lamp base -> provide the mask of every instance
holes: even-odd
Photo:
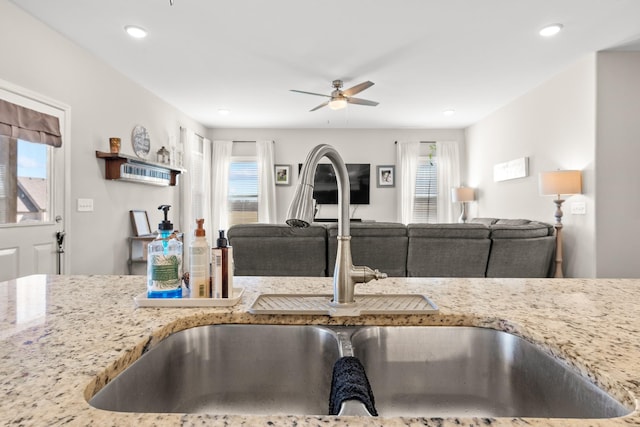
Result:
[[[562,208],[561,210],[562,205],[565,200],[559,198],[554,200],[556,207],[555,217],[556,221],[554,227],[556,231],[556,243],[555,266],[555,273],[554,278],[564,278],[563,271],[562,272],[563,266],[563,254],[562,235],[562,231],[563,225],[561,220],[563,215]]]
[[[467,221],[467,215],[466,202],[461,202],[461,214],[458,220],[459,223],[466,223]]]

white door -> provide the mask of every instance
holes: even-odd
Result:
[[[0,150],[4,150],[0,158],[5,160],[0,161],[0,197],[11,199],[17,198],[12,214],[0,211],[0,281],[7,280],[32,274],[49,274],[64,273],[68,265],[67,254],[63,253],[66,218],[65,212],[67,191],[65,163],[68,150],[68,132],[69,108],[63,105],[6,82],[0,80],[0,99],[44,113],[55,116],[59,118],[63,142],[61,147],[32,143],[7,137],[0,136]],[[14,184],[8,185],[2,184],[12,180]],[[17,156],[17,162],[12,158]]]

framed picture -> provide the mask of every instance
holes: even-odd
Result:
[[[395,165],[378,165],[377,168],[377,188],[384,187],[395,187]]]
[[[290,185],[291,181],[291,165],[275,165],[275,185]]]
[[[131,222],[135,236],[144,236],[152,234],[151,231],[147,213],[145,210],[130,210],[130,216]]]

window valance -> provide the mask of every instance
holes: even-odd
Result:
[[[60,147],[62,143],[59,121],[57,117],[14,104],[4,100],[0,99],[0,135],[17,138],[31,142],[47,144],[56,147]]]

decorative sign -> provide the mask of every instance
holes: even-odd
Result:
[[[524,157],[502,163],[496,164],[494,167],[494,181],[496,182],[520,178],[527,177],[528,175],[528,157]]]
[[[145,127],[139,125],[133,128],[132,135],[132,143],[134,151],[137,156],[141,158],[146,159],[150,150],[150,139],[149,134]]]

